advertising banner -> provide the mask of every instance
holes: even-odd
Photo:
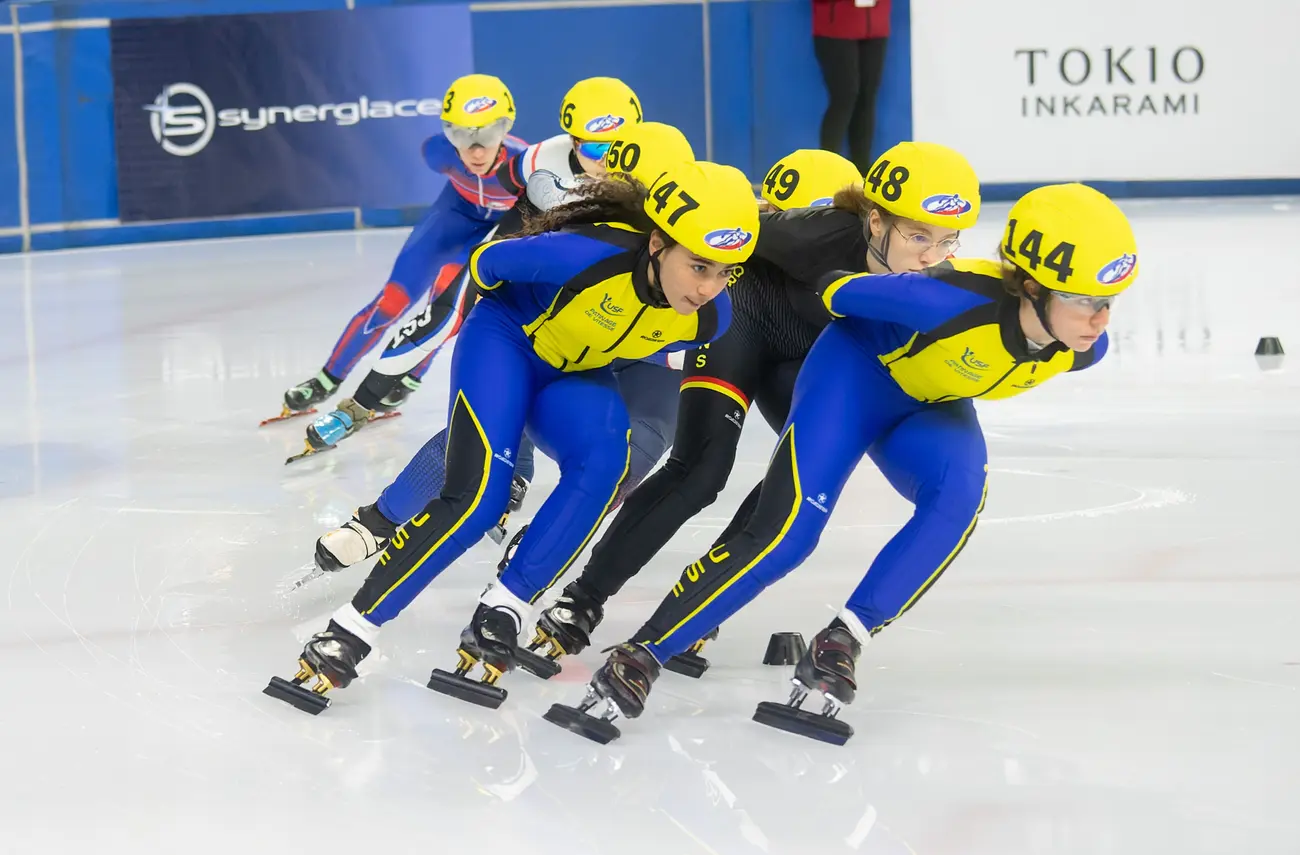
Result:
[[[1300,19],[1290,0],[1187,0],[1174,4],[1161,0],[985,0],[912,0],[913,137],[950,145],[967,155],[986,183],[1012,182],[1271,179],[1300,177],[1300,118],[1283,94],[1300,77],[1300,54],[1294,43]]]
[[[468,5],[422,5],[295,13],[112,21],[111,30],[119,215],[123,221],[193,218],[351,207],[399,207],[430,202],[444,181],[425,166],[420,150],[423,140],[440,130],[441,95],[455,78],[473,71],[470,15]]]

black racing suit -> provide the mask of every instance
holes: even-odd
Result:
[[[866,272],[867,244],[860,216],[835,208],[812,208],[762,215],[756,251],[730,288],[733,318],[729,331],[718,341],[686,354],[675,437],[669,461],[630,494],[575,584],[583,593],[604,603],[645,566],[686,522],[714,502],[729,478],[747,412],[752,401],[775,432],[779,434],[790,410],[795,379],[804,359],[829,317],[812,286],[821,275],[837,269]],[[742,526],[756,503],[759,491],[755,486],[718,542]]]

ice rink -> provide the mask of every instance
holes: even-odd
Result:
[[[1142,279],[1116,305],[1107,361],[1016,399],[980,404],[992,467],[987,510],[967,550],[920,605],[871,644],[859,665],[860,698],[842,714],[857,734],[838,749],[750,722],[757,701],[785,699],[791,669],[760,665],[769,632],[823,627],[910,509],[868,464],[853,479],[815,556],[739,615],[705,652],[715,667],[699,681],[665,672],[642,719],[621,722],[623,739],[601,748],[542,720],[552,702],[575,703],[600,651],[636,628],[759,478],[775,437],[754,418],[726,493],[613,602],[594,646],[548,683],[517,670],[502,680],[510,698],[495,712],[426,690],[430,669],[452,666],[457,638],[500,554],[486,540],[442,576],[385,634],[358,681],[315,719],[260,693],[271,675],[291,676],[302,644],[362,582],[365,565],[289,593],[318,536],[373,498],[444,419],[448,352],[399,419],[370,427],[336,451],[286,468],[282,459],[301,448],[305,419],[258,429],[287,387],[315,373],[348,318],[381,287],[405,232],[385,231],[155,245],[0,258],[0,803],[0,852],[28,855],[95,852],[535,852],[541,855],[737,855],[741,853],[1294,855],[1300,851],[1300,568],[1296,567],[1300,472],[1300,202],[1288,199],[1129,203],[1141,249]],[[987,206],[982,227],[963,236],[962,256],[993,249],[1005,206]],[[1280,370],[1262,371],[1252,352],[1262,335],[1277,335],[1294,353]],[[545,461],[521,518],[534,511],[558,473]]]

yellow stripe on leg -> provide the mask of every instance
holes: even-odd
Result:
[[[399,579],[362,614],[371,615],[387,597],[398,588],[437,550],[471,517],[479,505],[490,478],[490,468],[492,464],[491,446],[484,430],[462,390],[458,390],[456,403],[463,405],[478,433],[483,450],[483,472],[478,490],[466,511],[413,565],[403,576]],[[448,454],[450,454],[451,436],[449,427],[448,444]],[[453,409],[452,427],[455,423],[455,409]]]
[[[802,497],[794,437],[794,427],[792,423],[786,431],[789,439],[790,460],[793,488],[793,499],[790,511],[777,535],[759,554],[687,616],[654,643],[662,644],[684,625],[692,619],[772,552],[783,540],[788,533],[799,513]]]

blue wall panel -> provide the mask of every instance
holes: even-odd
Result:
[[[19,199],[19,177],[15,120],[14,51],[12,35],[0,35],[0,228],[16,227],[20,224]]]
[[[714,160],[741,168],[753,181],[761,165],[755,162],[754,141],[754,100],[751,82],[751,55],[753,46],[752,5],[746,2],[711,2],[709,7],[711,59]],[[701,158],[705,157],[705,151],[701,149],[695,153]]]
[[[701,157],[705,142],[704,126],[702,13],[700,6],[616,7],[475,13],[474,20],[474,58],[477,71],[500,76],[515,94],[519,113],[515,132],[531,143],[563,132],[559,122],[560,100],[568,88],[579,79],[600,74],[622,79],[640,95],[646,118],[675,125],[682,130]]]

